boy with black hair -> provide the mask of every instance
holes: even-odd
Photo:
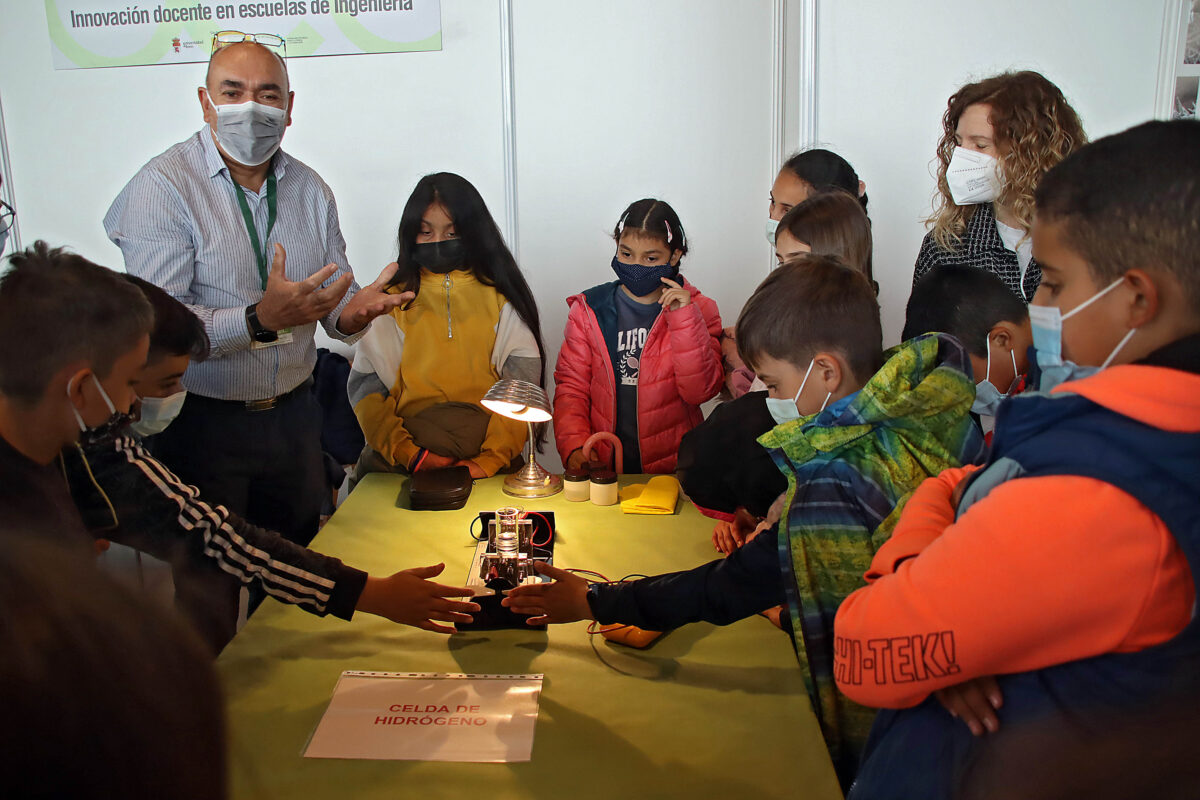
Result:
[[[971,734],[1030,723],[1063,724],[1084,739],[1103,734],[1115,716],[1194,695],[1200,673],[1200,631],[1194,575],[1200,564],[1200,176],[1200,123],[1192,121],[1150,122],[1083,147],[1047,173],[1037,189],[1033,249],[1045,275],[1030,310],[1042,392],[1013,398],[1000,416],[989,462],[969,476],[955,469],[922,484],[868,574],[870,584],[844,601],[836,621],[836,675],[840,689],[861,703],[901,710],[880,712],[852,798],[957,797],[959,776],[989,745]],[[972,727],[968,729],[931,697],[934,692]]]
[[[153,314],[143,295],[116,274],[77,255],[41,242],[9,257],[9,269],[0,279],[0,516],[6,533],[22,531],[66,542],[86,552],[91,543],[69,498],[59,459],[71,463],[79,455],[63,449],[76,442],[82,429],[108,426],[128,413],[134,398],[132,384],[145,362]]]
[[[450,633],[455,630],[437,622],[468,621],[477,604],[449,599],[472,595],[471,589],[448,587],[426,580],[442,572],[442,565],[406,570],[385,578],[374,578],[335,559],[295,544],[274,531],[259,528],[220,505],[210,505],[146,451],[124,428],[93,438],[85,449],[86,463],[69,470],[74,499],[89,526],[97,534],[169,561],[175,577],[176,603],[213,650],[220,651],[236,631],[236,589],[242,584],[259,583],[268,594],[318,615],[331,614],[347,620],[358,610],[431,631]],[[182,393],[180,381],[189,361],[208,354],[208,337],[195,314],[154,284],[126,275],[155,310],[155,326],[150,338],[149,358],[133,386],[144,405]],[[157,428],[167,427],[182,403],[175,403],[155,419]]]
[[[530,624],[593,619],[664,631],[696,620],[725,625],[776,605],[787,604],[783,625],[791,633],[812,704],[843,787],[850,784],[873,713],[836,695],[832,672],[832,620],[841,599],[858,586],[876,548],[888,537],[899,509],[922,478],[976,459],[983,443],[968,415],[972,394],[965,353],[955,339],[938,334],[918,338],[883,353],[877,297],[866,278],[830,256],[806,256],[781,266],[762,283],[748,301],[737,323],[737,339],[744,359],[766,383],[777,415],[787,419],[759,439],[787,479],[786,509],[779,525],[758,535],[728,557],[688,571],[628,583],[588,585],[582,578],[551,566],[542,569],[555,583],[514,588],[502,603],[531,617]]]
[[[1022,390],[1023,386],[1019,381],[1029,370],[1027,351],[1033,345],[1027,305],[998,277],[989,271],[966,265],[941,265],[931,270],[916,283],[908,301],[902,338],[906,340],[922,333],[937,331],[952,335],[962,343],[969,354],[977,386],[976,399],[971,411],[982,417],[994,418],[1003,399]],[[986,428],[991,429],[990,419]]]
[[[236,632],[237,587],[256,582],[270,595],[317,615],[349,619],[357,610],[436,632],[451,633],[454,629],[437,622],[468,621],[478,605],[448,598],[470,596],[471,589],[445,586],[426,580],[442,572],[442,565],[405,570],[380,579],[287,540],[278,533],[257,527],[221,506],[204,502],[195,487],[187,485],[146,451],[128,431],[120,428],[94,438],[85,448],[87,464],[67,465],[74,498],[90,529],[114,541],[145,551],[171,564],[176,585],[176,604],[213,650],[219,652]],[[203,325],[186,307],[159,288],[134,276],[126,275],[155,310],[155,325],[150,338],[149,357],[134,386],[143,406],[182,395],[181,379],[191,359],[206,356],[209,345]],[[182,405],[179,401],[156,413],[155,428],[165,428]]]

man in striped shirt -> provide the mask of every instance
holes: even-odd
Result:
[[[154,442],[155,453],[190,484],[254,522],[305,545],[316,533],[325,484],[319,437],[320,411],[307,388],[316,359],[314,335],[318,321],[331,337],[352,342],[376,316],[405,301],[405,296],[383,293],[395,265],[362,291],[353,280],[332,191],[312,169],[278,149],[294,100],[283,59],[256,41],[244,41],[216,48],[198,95],[206,127],[147,163],[120,193],[103,219],[107,234],[121,249],[128,272],[157,285],[187,305],[202,320],[212,344],[211,358],[190,366],[183,382],[190,393],[179,419]]]

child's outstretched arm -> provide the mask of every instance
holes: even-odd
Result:
[[[457,630],[451,625],[456,622],[472,622],[471,613],[479,611],[479,605],[449,598],[470,597],[474,594],[472,588],[447,586],[427,580],[443,572],[444,563],[431,566],[404,570],[385,578],[368,577],[356,606],[356,610],[384,617],[392,621],[434,632],[449,634]]]
[[[700,405],[715,396],[720,390],[724,380],[721,346],[722,324],[717,306],[712,300],[697,292],[691,296],[691,302],[684,306],[671,309],[664,305],[676,385],[680,398],[692,405]],[[672,294],[689,290],[675,287],[664,293],[664,299]],[[668,285],[675,286],[665,279]]]
[[[520,586],[510,590],[502,601],[502,605],[517,613],[530,615],[527,624],[534,625],[566,623],[587,619],[594,619],[587,599],[588,581],[570,572],[539,562],[534,567],[543,575],[552,578],[554,582]]]
[[[336,559],[284,539],[279,533],[255,526],[220,505],[206,503],[195,487],[186,484],[130,437],[117,437],[107,444],[92,445],[86,452],[93,482],[104,491],[121,525],[107,534],[115,540],[175,564],[206,559],[244,584],[258,583],[264,591],[281,602],[296,605],[312,614],[350,619],[356,611],[376,614],[401,623],[440,633],[452,633],[454,629],[434,622],[467,622],[478,605],[447,598],[473,596],[471,588],[446,586],[426,580],[442,572],[442,565],[407,570],[377,579]]]
[[[702,620],[723,626],[785,602],[782,572],[780,568],[774,529],[760,535],[728,557],[686,571],[654,576],[633,581],[589,584],[580,577],[556,568],[538,565],[539,570],[556,579],[555,583],[517,587],[501,603],[519,612],[539,615],[530,624],[541,624],[537,620],[560,622],[594,619],[602,623],[626,623],[649,630],[666,630]]]

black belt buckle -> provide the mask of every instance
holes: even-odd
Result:
[[[273,397],[255,400],[241,401],[226,401],[229,402],[240,402],[246,411],[261,411],[274,409],[283,403],[287,399],[312,386],[313,380],[310,378],[293,389],[287,392]]]
[[[278,405],[282,396],[273,397],[257,400],[245,401],[244,405],[247,411],[261,411],[273,409]]]

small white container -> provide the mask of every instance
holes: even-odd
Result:
[[[590,486],[590,499],[593,504],[601,506],[612,506],[618,502],[618,488],[617,475],[613,470],[594,470],[591,475]]]
[[[590,473],[586,468],[574,469],[569,469],[565,471],[563,478],[564,496],[568,501],[581,502],[589,500],[591,495],[590,478]]]

